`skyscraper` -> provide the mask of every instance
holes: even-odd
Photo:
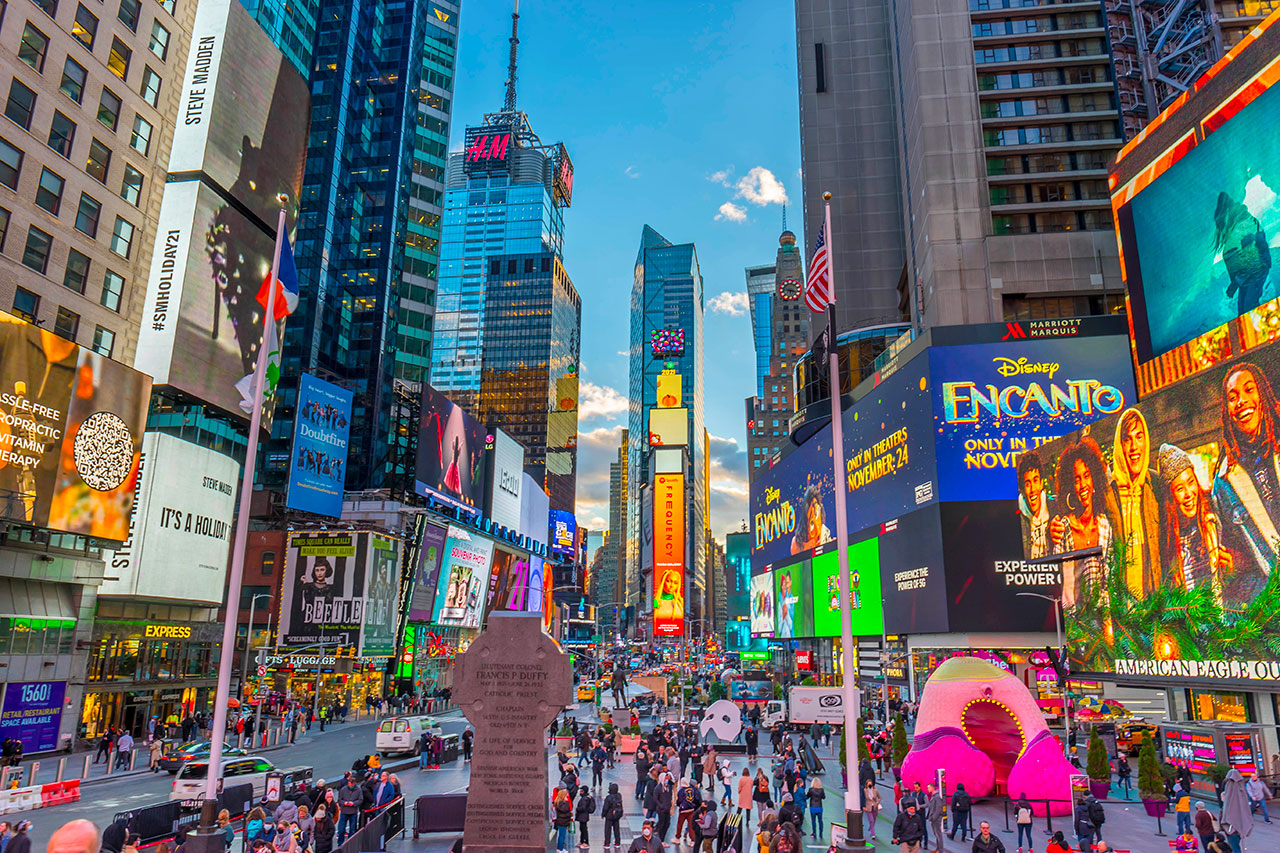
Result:
[[[804,279],[803,266],[795,235],[785,229],[780,236],[775,262],[771,267],[753,267],[746,270],[747,286],[756,351],[757,395],[748,404],[747,442],[750,471],[753,476],[760,467],[770,464],[780,443],[789,439],[790,417],[794,411],[794,371],[797,358],[808,350],[809,313],[801,299]],[[763,269],[771,270],[772,276],[756,274]],[[766,290],[763,283],[771,279],[771,287]]]
[[[518,13],[513,15],[509,72],[503,110],[485,115],[481,124],[466,129],[463,152],[449,155],[439,293],[430,371],[431,384],[489,425],[504,428],[526,448],[525,469],[550,495],[552,509],[572,512],[575,506],[578,378],[581,320],[581,300],[564,267],[563,211],[572,203],[573,166],[563,143],[544,144],[534,132],[526,114],[516,108],[516,62]]]
[[[684,496],[686,505],[684,528],[687,532],[686,613],[690,620],[710,617],[706,610],[707,585],[705,540],[707,533],[706,434],[704,425],[703,348],[704,293],[695,244],[674,244],[645,224],[635,265],[631,298],[628,436],[627,555],[628,600],[653,602],[644,585],[652,582],[639,568],[647,564],[641,553],[641,493],[652,478],[650,412],[654,406],[675,404],[677,400],[659,401],[658,386],[660,375],[679,376],[679,405],[688,411],[686,435],[679,437],[687,448]]]
[[[395,382],[417,383],[425,379],[432,339],[445,165],[450,125],[459,7],[457,0],[315,0],[315,32],[309,78],[313,99],[311,133],[294,251],[300,280],[300,303],[287,328],[272,448],[280,452],[292,433],[297,377],[304,371],[319,373],[355,393],[346,486],[351,489],[380,488],[395,471],[388,452]],[[305,30],[307,17],[301,10],[275,31],[289,54],[290,31]],[[283,477],[283,453],[268,454],[268,476]],[[269,4],[250,3],[261,20]]]
[[[600,585],[597,589],[597,603],[604,607],[610,602],[617,602],[620,608],[626,600],[624,595],[626,542],[625,507],[627,480],[627,454],[628,432],[624,427],[621,431],[621,439],[616,459],[609,464],[609,488],[608,527],[604,543],[604,556],[600,576]],[[601,612],[600,619],[602,630],[607,633],[618,631],[619,624],[611,605]]]

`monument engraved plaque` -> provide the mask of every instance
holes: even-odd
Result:
[[[572,676],[569,659],[542,630],[541,615],[494,612],[489,618],[487,629],[455,660],[453,696],[476,731],[464,833],[463,853],[488,853],[492,851],[546,851],[549,790],[547,781],[546,728],[571,700]]]

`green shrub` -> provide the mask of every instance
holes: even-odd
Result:
[[[1148,737],[1143,740],[1140,748],[1138,760],[1138,788],[1141,799],[1165,801],[1165,786],[1162,772],[1156,756],[1153,738]]]
[[[636,723],[629,726],[629,734],[635,736],[641,735],[641,729],[640,724]]]
[[[909,750],[903,717],[899,714],[894,716],[891,746],[892,766],[901,768]]]
[[[1104,743],[1098,733],[1096,727],[1092,727],[1088,743],[1086,770],[1088,777],[1094,782],[1111,782],[1111,771]]]
[[[572,736],[572,729],[570,725],[566,723],[558,730],[557,735],[563,737],[567,737]]]

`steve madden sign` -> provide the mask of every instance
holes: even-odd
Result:
[[[1197,679],[1246,679],[1270,681],[1280,681],[1280,660],[1249,661],[1229,660],[1150,660],[1114,659],[1114,670],[1117,675],[1149,676]]]

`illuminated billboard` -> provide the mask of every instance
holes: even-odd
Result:
[[[103,556],[110,570],[98,590],[100,596],[137,596],[148,599],[167,599],[217,604],[223,601],[241,467],[233,458],[165,433],[149,432],[145,435],[137,480],[137,495],[129,527],[130,537],[118,550]]]
[[[432,620],[435,624],[479,628],[487,601],[487,593],[494,542],[464,529],[450,525],[445,543]]]
[[[1275,471],[1280,463],[1280,406],[1274,390],[1280,382],[1280,345],[1273,345],[1217,365],[1143,398],[1139,404],[1041,447],[1023,463],[1034,490],[1023,496],[1043,509],[1022,525],[1024,555],[1029,559],[1079,554],[1060,563],[1067,636],[1075,670],[1186,677],[1280,679],[1280,661],[1274,651],[1280,638],[1280,573],[1272,571],[1280,556],[1280,491]]]
[[[556,151],[555,173],[553,181],[553,198],[556,203],[565,207],[570,207],[572,200],[574,173],[574,168],[566,148],[563,144],[557,144]]]
[[[651,408],[649,412],[649,443],[651,447],[664,446],[683,446],[688,443],[689,427],[689,413],[687,408]]]
[[[685,528],[685,499],[684,476],[680,474],[657,474],[654,478],[653,500],[654,548],[653,571],[654,597],[654,636],[680,636],[684,634],[686,545]]]
[[[486,466],[488,470],[487,501],[487,514],[495,524],[501,525],[514,531],[519,529],[521,521],[521,496],[525,448],[504,431],[494,428],[486,435]]]
[[[509,167],[510,155],[518,145],[518,136],[513,133],[510,126],[487,126],[471,127],[465,129],[463,150],[464,158],[464,173],[469,174],[479,171],[487,171],[505,169]]]
[[[407,619],[411,622],[428,622],[432,619],[439,574],[445,543],[448,533],[447,529],[426,521],[425,515],[418,514],[415,524],[415,537],[417,541],[417,563],[414,569],[413,585],[410,591]]]
[[[799,562],[776,568],[772,573],[774,580],[774,600],[776,611],[774,623],[774,636],[780,638],[795,638],[810,637],[814,635],[812,599],[813,593],[810,561],[806,559]]]
[[[0,518],[45,528],[123,542],[128,536],[151,383],[147,376],[12,315],[0,311],[0,507]]]
[[[1280,337],[1274,255],[1280,244],[1280,206],[1276,202],[1277,181],[1268,171],[1280,148],[1280,133],[1273,119],[1279,106],[1274,59],[1280,47],[1280,31],[1269,19],[1250,32],[1193,85],[1190,95],[1177,99],[1119,153],[1109,179],[1131,321],[1139,391],[1145,394]]]
[[[682,375],[672,371],[659,374],[656,378],[656,407],[661,408],[676,408],[681,406],[682,400]]]
[[[299,382],[298,401],[295,409],[293,441],[287,487],[286,505],[292,508],[336,518],[341,516],[353,393],[304,372]]]
[[[685,347],[685,330],[681,328],[654,329],[651,333],[651,350],[654,358],[671,358],[683,356]]]
[[[474,519],[480,514],[484,504],[485,476],[484,468],[486,431],[482,425],[447,397],[423,382],[415,476],[415,491],[420,495],[434,498]]]
[[[572,513],[561,510],[550,510],[549,515],[551,538],[549,546],[551,553],[564,557],[574,557],[577,534],[576,518]]]
[[[364,531],[315,531],[290,533],[287,547],[279,626],[281,641],[284,645],[331,644],[360,647],[366,655],[391,655],[394,650],[394,632],[399,586],[399,540]]]
[[[281,198],[287,212],[286,229],[294,227],[309,130],[310,102],[308,85],[237,0],[203,0],[196,11],[168,164],[169,178],[163,190],[134,366],[152,375],[157,385],[170,385],[226,412],[245,415],[249,410],[250,383],[263,337],[263,311],[255,296],[270,270]],[[284,324],[277,324],[267,349],[277,367]],[[278,371],[269,371],[264,427],[271,425],[271,394]]]
[[[878,535],[850,545],[848,549],[850,580],[850,608],[852,636],[879,636],[883,629],[883,611],[881,603],[881,573]],[[832,548],[812,559],[812,611],[813,637],[840,637],[841,633],[838,556]]]
[[[772,636],[775,628],[777,614],[774,606],[775,593],[772,572],[766,572],[752,577],[750,581],[750,608],[749,612],[750,624],[750,631],[753,636]]]

